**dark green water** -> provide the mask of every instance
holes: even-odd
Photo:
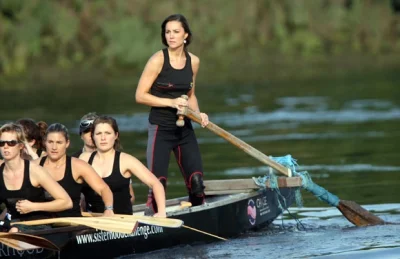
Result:
[[[297,159],[301,170],[307,170],[315,181],[343,199],[354,200],[361,204],[399,203],[398,188],[400,184],[400,165],[398,144],[400,140],[400,75],[396,69],[381,69],[334,74],[332,70],[304,79],[268,80],[261,84],[230,83],[228,77],[225,84],[213,85],[203,80],[198,82],[197,93],[202,111],[209,114],[210,120],[252,145],[267,155],[278,156],[290,154]],[[137,78],[126,78],[88,77],[83,73],[48,81],[37,79],[1,80],[0,123],[25,117],[29,117],[49,123],[60,122],[69,127],[72,137],[71,153],[80,148],[81,143],[77,134],[78,121],[83,114],[94,111],[115,116],[120,125],[122,143],[125,151],[145,162],[147,116],[148,108],[135,103],[134,96]],[[206,179],[242,178],[264,175],[268,170],[259,162],[205,129],[196,127],[202,153]],[[171,156],[169,184],[167,192],[168,198],[185,195],[185,187],[173,157]],[[134,185],[138,203],[143,202],[148,189],[135,179]],[[326,206],[304,192],[305,206]]]

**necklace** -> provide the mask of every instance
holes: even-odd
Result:
[[[56,165],[57,170],[58,169],[63,165],[66,163],[64,161],[62,164],[58,165]]]
[[[65,160],[63,163],[59,164],[55,164],[55,168],[58,169],[65,164]],[[48,161],[47,164],[50,165],[50,161]]]

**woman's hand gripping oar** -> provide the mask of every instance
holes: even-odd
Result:
[[[263,163],[267,165],[281,173],[291,178],[292,174],[290,169],[283,166],[261,152],[228,132],[224,130],[215,124],[211,122],[209,122],[206,128],[223,138],[229,142]],[[201,116],[197,113],[192,110],[188,107],[183,111],[186,111],[186,116],[197,123],[201,125]],[[177,122],[178,127],[178,121],[183,121],[182,114],[179,114],[179,118]]]
[[[322,200],[339,209],[344,216],[352,223],[359,226],[386,224],[383,220],[369,212],[353,201],[349,201],[339,200],[336,196],[328,192],[328,191],[312,182],[312,185],[304,183],[306,182],[302,180],[302,187],[309,191]],[[250,155],[263,163],[268,165],[279,172],[288,176],[292,176],[292,172],[291,170],[276,162],[267,156],[248,144],[211,122],[206,127],[206,128],[243,150]],[[186,116],[197,123],[201,124],[201,119],[200,115],[189,108],[187,108]],[[332,202],[332,197],[336,197],[336,199]]]

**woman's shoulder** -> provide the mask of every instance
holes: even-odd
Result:
[[[164,62],[164,57],[163,50],[160,50],[156,52],[149,58],[149,61],[150,63],[161,64]]]
[[[120,151],[120,160],[123,160],[135,158],[133,156],[127,153]]]
[[[82,166],[82,165],[84,166],[88,164],[85,160],[81,159],[82,158],[71,157],[71,162],[72,166]],[[90,154],[92,153],[88,152],[86,152]]]

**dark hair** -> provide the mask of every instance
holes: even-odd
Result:
[[[63,124],[59,123],[52,123],[47,129],[45,134],[44,139],[46,139],[49,133],[54,133],[54,132],[58,133],[62,133],[66,140],[67,142],[70,139],[68,130]]]
[[[36,123],[33,119],[28,118],[24,118],[16,121],[16,123],[21,125],[23,128],[26,138],[28,142],[34,140],[35,140],[35,144],[32,146],[36,148],[36,149],[40,149],[44,150],[43,138],[47,129],[48,125],[44,121],[40,121]]]
[[[96,118],[93,123],[92,139],[95,146],[96,146],[96,144],[94,138],[94,132],[97,125],[103,123],[109,124],[112,128],[114,130],[115,134],[118,134],[118,136],[116,140],[115,141],[114,146],[113,146],[115,150],[122,150],[122,146],[120,143],[120,138],[119,129],[116,120],[110,116],[106,116],[104,115]]]
[[[186,38],[185,49],[191,43],[192,39],[192,33],[189,27],[189,25],[186,18],[183,15],[179,14],[175,14],[168,16],[163,22],[161,26],[161,35],[162,43],[166,46],[168,47],[168,44],[165,37],[166,28],[166,24],[171,21],[176,21],[181,22],[182,26],[183,27],[185,32],[188,33],[188,37]]]

